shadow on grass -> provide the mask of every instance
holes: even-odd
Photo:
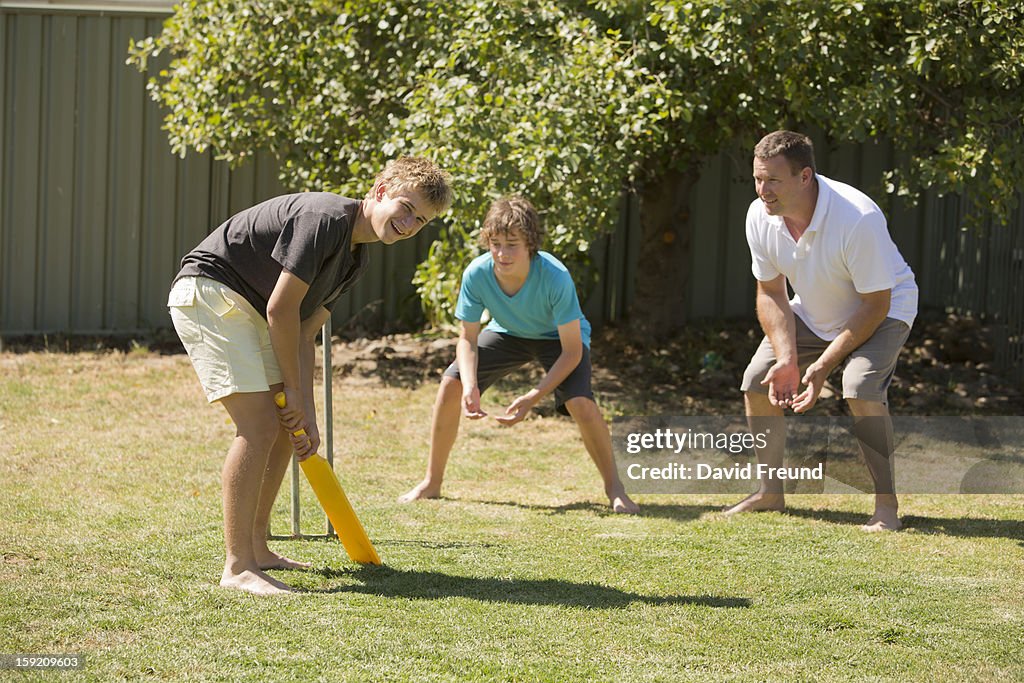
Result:
[[[357,593],[390,597],[432,600],[460,597],[486,602],[535,605],[557,605],[590,609],[623,608],[635,602],[653,605],[693,605],[720,608],[744,608],[750,606],[750,599],[707,595],[647,596],[596,584],[574,582],[555,579],[512,579],[457,576],[439,572],[395,569],[387,566],[363,566],[355,569],[336,570],[332,569],[314,570],[318,574],[330,578],[348,577],[360,581],[361,585],[346,585],[324,590],[304,591],[311,593]]]
[[[911,515],[901,516],[905,530],[919,533],[934,534],[971,538],[1004,538],[1020,541],[1024,546],[1024,521],[965,518],[925,517]],[[787,507],[786,514],[791,516],[817,520],[846,525],[860,525],[866,522],[868,515],[860,513]]]
[[[524,503],[513,501],[487,500],[460,498],[445,498],[454,502],[513,507],[525,510],[545,512],[552,514],[565,514],[570,512],[583,511],[606,517],[619,517],[620,513],[614,513],[608,505],[591,502],[576,502],[556,506]],[[696,505],[642,504],[638,517],[659,517],[681,521],[690,521],[698,519],[708,513],[723,511],[723,506]]]
[[[381,546],[390,546],[403,545],[431,549],[438,549],[442,550],[453,549],[476,548],[492,548],[497,546],[498,544],[483,542],[453,541],[428,541],[410,540],[384,539],[376,541],[376,545]]]

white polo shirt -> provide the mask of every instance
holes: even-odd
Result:
[[[810,225],[798,241],[794,241],[781,216],[768,216],[759,197],[747,209],[746,234],[752,257],[752,273],[760,281],[770,281],[783,274],[796,293],[790,303],[796,315],[820,338],[827,341],[834,340],[861,303],[860,295],[887,289],[893,290],[888,316],[912,325],[917,313],[918,289],[912,272],[890,237],[885,218],[878,206],[866,195],[853,187],[818,174],[818,197]]]

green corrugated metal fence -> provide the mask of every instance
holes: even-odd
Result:
[[[1019,382],[1024,382],[1024,274],[1024,202],[1007,225],[986,224],[979,230],[965,229],[964,200],[954,196],[939,197],[929,192],[916,204],[884,194],[881,184],[882,171],[893,166],[894,152],[890,143],[833,146],[821,136],[813,136],[819,172],[859,188],[874,198],[886,214],[891,235],[917,277],[922,310],[954,312],[982,317],[992,327],[995,362]],[[691,248],[687,267],[689,275],[684,315],[686,319],[740,316],[753,317],[755,282],[750,271],[750,258],[745,239],[744,220],[748,205],[754,198],[750,150],[737,150],[704,160],[699,180],[691,193]],[[626,196],[616,232],[595,248],[602,278],[589,297],[586,309],[591,320],[618,320],[628,308],[637,265],[639,214],[636,197]]]
[[[3,96],[0,124],[0,331],[4,336],[43,332],[124,333],[170,326],[164,298],[181,256],[232,213],[286,190],[278,183],[275,161],[262,154],[253,163],[232,171],[206,154],[180,159],[171,154],[161,125],[163,114],[145,93],[146,77],[125,64],[129,40],[159,33],[163,18],[113,13],[12,11],[0,9],[0,90]],[[418,311],[409,277],[429,246],[429,233],[407,243],[372,253],[370,272],[336,310],[335,327],[369,310],[377,320],[393,321]]]
[[[129,40],[159,33],[163,16],[125,13],[0,8],[0,332],[4,335],[47,332],[127,333],[170,326],[163,300],[181,255],[232,213],[281,192],[273,159],[259,155],[254,163],[234,171],[202,154],[179,159],[169,153],[160,110],[145,94],[145,77],[124,63]],[[1024,298],[1018,294],[1024,281],[1024,210],[1018,210],[1009,226],[987,226],[982,233],[964,231],[960,200],[927,196],[916,206],[887,198],[880,188],[881,171],[893,165],[893,148],[886,143],[833,146],[818,135],[814,138],[821,172],[865,190],[886,210],[892,235],[917,276],[923,306],[984,316],[997,330],[997,362],[1024,382]],[[753,195],[749,149],[707,158],[692,194],[689,281],[681,315],[686,318],[753,315],[753,286],[742,220]],[[418,312],[410,279],[416,264],[425,256],[433,231],[429,230],[409,243],[373,251],[370,272],[338,307],[335,328],[368,311],[375,322],[392,321]],[[637,198],[626,196],[616,230],[593,249],[601,276],[585,307],[594,323],[621,318],[631,302],[638,249]]]

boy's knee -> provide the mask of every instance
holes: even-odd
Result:
[[[603,421],[603,417],[595,402],[591,399],[586,397],[575,397],[566,401],[565,406],[571,417],[577,422],[583,422],[599,420]]]
[[[262,420],[246,426],[244,429],[239,428],[238,435],[246,440],[253,447],[269,452],[278,441],[279,437],[283,432],[275,416],[273,420]]]
[[[438,402],[446,402],[461,399],[462,389],[462,384],[460,380],[447,375],[442,377],[438,392],[437,398]]]

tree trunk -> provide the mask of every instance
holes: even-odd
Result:
[[[639,194],[641,235],[633,303],[630,309],[630,319],[634,329],[656,338],[665,338],[681,328],[686,321],[686,298],[689,275],[689,257],[691,230],[689,221],[690,207],[690,192],[700,175],[695,163],[690,170],[660,173],[655,181],[643,186]]]

